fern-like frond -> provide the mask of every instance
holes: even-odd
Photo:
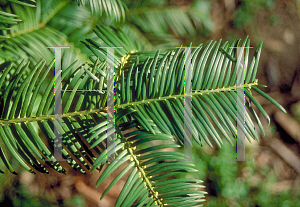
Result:
[[[96,65],[84,65],[76,69],[69,78],[65,81],[65,77],[74,66],[75,62],[67,68],[63,69],[62,80],[64,82],[62,94],[63,106],[62,125],[62,145],[58,145],[58,140],[54,133],[54,127],[57,123],[54,114],[54,75],[51,81],[44,85],[46,78],[54,64],[54,60],[45,68],[46,63],[43,59],[37,63],[35,67],[31,67],[28,61],[24,60],[16,67],[13,63],[5,68],[0,77],[0,82],[1,96],[0,103],[1,107],[0,116],[0,134],[6,146],[11,153],[19,162],[24,167],[31,172],[35,169],[41,172],[48,172],[45,168],[42,163],[45,163],[59,172],[64,172],[64,170],[55,159],[52,152],[42,141],[40,137],[42,136],[46,137],[50,145],[62,148],[62,155],[73,168],[84,172],[89,169],[93,162],[94,155],[88,148],[87,144],[81,138],[89,138],[89,130],[104,116],[99,113],[105,112],[105,105],[106,101],[104,93],[88,92],[83,92],[89,90],[96,89],[100,90],[105,89],[104,77],[97,76],[102,82],[94,82],[84,70],[83,67],[87,67],[93,74],[96,69]],[[103,63],[98,70],[105,70]],[[98,148],[92,152],[100,154]],[[38,133],[38,129],[42,131],[43,136]],[[71,154],[78,160],[72,159]],[[75,92],[80,89],[83,90],[82,92]],[[74,88],[69,88],[71,84]],[[72,90],[72,92],[67,92],[67,90]],[[10,166],[11,172],[14,172]],[[46,159],[55,161],[47,161]]]
[[[84,27],[81,33],[73,32],[71,36],[70,32],[61,29],[64,25],[59,21],[54,24],[55,17],[59,11],[65,8],[73,9],[74,12],[80,12],[80,10],[76,8],[74,9],[74,6],[79,7],[76,5],[67,6],[71,1],[38,0],[36,9],[16,5],[12,5],[13,10],[19,17],[25,21],[11,27],[10,34],[8,34],[9,39],[2,42],[1,53],[0,57],[1,62],[10,61],[15,61],[21,58],[27,58],[35,64],[42,58],[45,58],[49,63],[53,58],[53,50],[48,48],[52,46],[68,46],[71,48],[63,50],[63,67],[68,67],[74,60],[79,59],[79,60],[76,66],[77,67],[85,62],[90,62],[88,57],[92,53],[79,42],[83,35],[89,37],[92,30],[92,24],[88,23],[91,27]],[[68,24],[70,25],[69,29],[76,29],[73,24]],[[83,23],[90,15],[82,19]]]
[[[231,145],[236,137],[236,118],[242,116],[237,116],[237,89],[236,85],[237,67],[235,56],[238,46],[245,47],[245,77],[244,84],[246,99],[246,106],[251,111],[245,111],[245,127],[247,139],[251,142],[251,138],[258,139],[257,133],[252,119],[249,115],[255,115],[251,105],[255,105],[264,116],[270,121],[269,117],[264,110],[253,97],[251,93],[251,87],[257,85],[255,78],[257,71],[262,44],[259,45],[251,60],[249,56],[249,51],[250,41],[247,36],[242,43],[240,39],[231,43],[226,42],[222,44],[221,39],[217,42],[211,40],[206,46],[200,45],[191,52],[192,85],[191,89],[192,93],[192,106],[193,115],[191,121],[186,123],[188,129],[197,143],[201,146],[203,140],[212,147],[209,137],[211,137],[220,148],[223,143],[221,137],[224,137]],[[157,127],[164,133],[175,136],[180,143],[183,144],[186,133],[183,126],[184,122],[184,104],[185,66],[186,62],[184,49],[179,48],[175,51],[166,52],[157,51],[147,52],[139,51],[129,55],[126,64],[121,68],[116,71],[116,109],[129,108],[135,109],[139,115],[141,124],[146,128],[146,120],[153,120]],[[285,112],[285,110],[271,98],[264,94],[273,103]],[[252,117],[258,121],[259,127],[263,130],[257,116]],[[242,124],[244,120],[238,120],[239,127],[243,128]],[[106,37],[104,33],[102,36]]]
[[[4,10],[0,10],[0,30],[2,34],[0,34],[0,39],[6,39],[10,37],[7,34],[7,30],[8,32],[11,28],[8,27],[11,25],[17,24],[17,23],[22,21],[22,19],[19,19],[19,16],[13,13],[7,5],[8,5],[8,2],[15,3],[13,4],[18,4],[23,6],[32,7],[36,7],[35,5],[36,1],[34,0],[30,0],[31,3],[27,3],[23,1],[15,0],[7,0],[9,1],[5,3],[7,3]]]
[[[118,180],[129,173],[128,177],[115,206],[164,206],[197,206],[202,200],[204,192],[199,191],[201,180],[187,178],[177,179],[172,178],[185,172],[195,172],[194,165],[182,160],[184,155],[174,150],[182,146],[187,133],[184,124],[196,142],[201,146],[204,141],[212,147],[211,137],[220,148],[223,143],[222,136],[231,144],[236,137],[236,122],[237,114],[241,106],[237,104],[237,67],[236,48],[240,46],[245,47],[245,78],[244,83],[246,102],[245,121],[240,119],[238,123],[245,123],[246,135],[249,141],[258,137],[252,118],[256,119],[259,127],[263,131],[262,126],[253,105],[270,121],[270,119],[262,107],[253,97],[251,88],[285,112],[279,104],[259,89],[256,77],[262,45],[258,46],[252,58],[249,57],[250,40],[246,37],[243,41],[239,40],[233,42],[211,41],[205,46],[201,44],[191,51],[190,59],[186,59],[185,49],[179,48],[174,51],[143,51],[143,45],[124,34],[122,30],[114,32],[111,28],[103,26],[95,28],[95,34],[101,40],[89,39],[83,42],[94,55],[90,58],[92,63],[87,63],[75,68],[76,61],[62,69],[62,127],[60,131],[62,142],[60,143],[55,134],[54,128],[58,123],[54,113],[55,105],[54,85],[55,77],[49,72],[55,63],[53,59],[49,64],[44,60],[36,61],[33,67],[26,59],[19,63],[3,64],[0,68],[4,68],[0,74],[0,135],[4,144],[0,148],[0,157],[10,172],[15,173],[5,154],[4,145],[20,164],[31,173],[39,172],[48,173],[45,163],[60,173],[65,172],[53,155],[53,147],[62,147],[62,156],[73,169],[83,172],[93,171],[107,163],[108,167],[103,172],[96,184],[99,185],[122,164],[126,165],[101,196],[105,196]],[[114,50],[115,70],[115,119],[116,127],[114,145],[108,146],[104,143],[114,130],[108,130],[107,113],[107,49],[102,46],[123,46]],[[192,104],[190,108],[193,114],[190,121],[185,122],[185,95],[188,91],[192,93]],[[191,88],[185,91],[186,75],[185,67],[191,59]],[[22,35],[10,43],[11,48],[25,39]],[[107,162],[107,156],[115,152],[116,159],[111,162]],[[49,41],[40,35],[40,43]],[[42,141],[41,137],[45,137],[50,147]],[[51,77],[49,83],[47,79],[49,73]],[[34,40],[29,38],[28,42]],[[24,47],[26,53],[28,48]],[[52,35],[51,30],[47,31]]]
[[[115,29],[105,26],[100,26],[102,27],[97,26],[94,30],[95,34],[97,35],[98,39],[87,39],[82,42],[87,48],[91,50],[94,55],[91,59],[94,63],[97,58],[102,62],[107,62],[107,46],[112,47],[120,47],[114,49],[114,60],[115,68],[122,68],[125,64],[130,56],[130,54],[134,52],[146,48],[139,41],[129,36],[124,34],[122,30]]]
[[[187,34],[192,36],[196,35],[197,31],[201,29],[212,30],[212,23],[207,14],[206,14],[209,8],[203,9],[205,2],[199,2],[186,6],[173,6],[163,7],[159,6],[153,7],[148,7],[130,8],[128,14],[128,21],[133,24],[140,28],[143,32],[148,33],[155,35],[168,34],[168,30],[172,30],[175,36],[185,37]],[[200,9],[203,12],[199,12]]]
[[[115,204],[116,207],[124,206],[131,206],[135,203],[139,206],[147,205],[148,206],[162,206],[167,205],[173,206],[177,205],[190,206],[194,206],[203,201],[205,192],[196,189],[205,187],[200,184],[202,181],[192,178],[169,179],[176,175],[181,175],[187,172],[197,172],[192,163],[185,161],[183,154],[175,150],[181,146],[174,143],[176,142],[171,135],[165,134],[158,131],[154,134],[142,129],[138,122],[131,121],[120,124],[116,129],[116,134],[114,143],[102,152],[102,154],[96,159],[92,171],[96,169],[99,165],[103,165],[110,151],[117,151],[118,153],[113,161],[108,163],[108,167],[103,172],[97,182],[97,186],[101,184],[104,180],[120,166],[124,165],[126,166],[114,179],[102,194],[101,200],[109,191],[125,174],[130,174]],[[100,138],[98,136],[104,132],[105,122],[96,126],[90,131],[94,133],[91,139],[97,139],[98,142],[106,141],[106,137],[104,133]],[[128,111],[128,109],[124,109],[122,115],[132,114],[135,110]],[[116,118],[116,123],[120,119]]]
[[[55,136],[54,127],[57,123],[54,114],[54,76],[49,83],[43,86],[47,76],[54,65],[54,60],[48,66],[42,59],[33,68],[28,61],[24,60],[18,65],[12,63],[3,70],[0,79],[1,104],[0,119],[0,136],[8,150],[25,169],[32,173],[39,172],[48,173],[45,164],[62,173],[66,172],[53,155],[53,151],[42,141],[41,137],[46,137],[50,146],[62,147],[62,156],[71,167],[84,173],[89,170],[93,171],[98,167],[102,168],[109,154],[116,151],[116,158],[103,172],[96,185],[100,185],[116,168],[124,163],[128,164],[109,186],[103,194],[104,197],[115,183],[127,173],[131,173],[117,201],[116,206],[130,206],[135,203],[141,206],[149,203],[154,206],[182,204],[189,207],[202,201],[205,193],[194,188],[203,188],[200,180],[189,178],[174,180],[167,180],[173,176],[180,175],[185,172],[196,172],[193,164],[180,161],[185,158],[182,153],[173,151],[179,146],[171,135],[161,133],[151,120],[145,120],[147,129],[137,121],[130,121],[124,122],[126,116],[132,115],[138,120],[142,119],[134,109],[126,108],[115,113],[116,130],[116,139],[113,146],[105,146],[106,136],[114,131],[107,131],[107,116],[105,107],[106,103],[106,93],[84,92],[75,92],[80,89],[87,91],[94,89],[102,90],[107,88],[105,82],[106,64],[96,61],[94,65],[85,64],[75,70],[69,78],[65,80],[66,75],[74,67],[75,62],[66,69],[63,69],[62,78],[63,84],[62,89],[63,111],[62,116],[62,143],[60,144]],[[12,173],[16,173],[10,164],[2,150],[4,146],[0,146],[0,156],[7,167]],[[136,128],[140,130],[130,132],[125,130]],[[95,71],[102,71],[100,76]],[[83,88],[78,88],[83,84]],[[73,88],[68,87],[73,84]],[[149,146],[152,142],[156,143]]]
[[[103,1],[95,0],[76,0],[78,6],[87,6],[91,10],[92,14],[95,14],[98,18],[102,16],[104,12],[109,18],[110,18],[117,21],[125,20],[125,10],[127,10],[127,8],[125,4],[124,4],[122,0],[107,0]]]

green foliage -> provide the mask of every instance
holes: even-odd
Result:
[[[127,17],[127,22],[131,24],[133,28],[137,28],[144,33],[144,35],[154,43],[158,44],[157,48],[166,49],[171,49],[179,45],[177,38],[186,38],[193,37],[197,35],[208,35],[213,29],[213,24],[210,16],[211,4],[209,1],[203,0],[196,0],[188,5],[176,5],[168,6],[168,1],[129,1],[129,11]],[[169,47],[166,43],[166,40],[170,44]],[[163,43],[157,43],[161,39]]]
[[[249,206],[255,206],[255,205],[263,207],[272,206],[299,206],[299,201],[292,191],[286,191],[271,194],[266,188],[266,186],[275,185],[277,177],[274,171],[267,166],[258,167],[255,162],[244,162],[240,163],[227,160],[236,157],[234,147],[226,144],[221,148],[212,154],[208,154],[204,152],[206,150],[194,149],[194,157],[202,160],[194,163],[199,172],[196,177],[202,180],[206,178],[212,180],[213,189],[216,189],[216,195],[208,197],[205,206],[226,206],[230,205]],[[246,146],[246,158],[254,158],[254,149]],[[261,173],[261,182],[254,184],[252,180]],[[243,175],[246,171],[247,175]],[[299,191],[296,195],[299,195]],[[208,184],[209,182],[203,183]]]
[[[133,50],[138,48],[108,28],[99,28],[94,32],[108,45],[115,45],[123,43],[124,48],[116,49],[115,56],[116,80],[115,104],[117,129],[115,143],[116,151],[120,151],[113,162],[108,166],[99,179],[96,185],[100,185],[117,167],[130,160],[127,166],[115,179],[103,194],[103,197],[115,183],[128,172],[133,169],[121,193],[116,205],[129,206],[137,200],[138,204],[149,203],[163,203],[184,202],[178,197],[191,191],[177,191],[176,187],[166,186],[164,179],[185,172],[194,172],[193,165],[186,162],[170,162],[158,163],[158,156],[164,159],[183,159],[182,155],[172,152],[159,152],[158,149],[181,147],[174,144],[147,146],[143,144],[152,141],[167,141],[183,145],[183,138],[186,132],[182,129],[183,119],[183,82],[184,52],[180,48],[175,51],[166,52],[162,51],[145,52]],[[54,63],[49,64],[40,79],[39,76],[46,63],[42,59],[21,82],[24,71],[31,66],[24,61],[15,68],[13,63],[5,68],[4,73],[8,73],[13,67],[16,71],[8,80],[10,85],[1,87],[3,95],[1,102],[3,106],[0,134],[6,146],[23,167],[34,174],[33,169],[45,173],[49,173],[35,156],[59,172],[65,172],[57,161],[50,163],[43,159],[55,159],[51,153],[41,141],[35,127],[40,128],[51,144],[56,142],[53,129],[55,122],[53,114],[54,103],[52,94],[54,77],[49,83],[40,102],[35,101],[41,85]],[[193,83],[192,89],[207,89],[199,92],[193,92],[193,111],[196,115],[188,126],[192,131],[193,137],[197,144],[202,145],[202,137],[210,147],[209,134],[220,148],[222,143],[220,133],[231,143],[235,132],[233,127],[235,106],[234,97],[234,92],[218,92],[223,88],[234,89],[235,85],[233,58],[226,58],[235,53],[226,41],[222,46],[225,50],[220,51],[221,40],[217,43],[210,41],[201,54],[202,45],[192,51]],[[113,148],[103,148],[103,142],[107,139],[106,130],[105,110],[106,97],[105,93],[78,92],[74,91],[68,94],[63,91],[62,96],[64,102],[62,131],[63,147],[62,155],[73,168],[85,173],[93,165],[92,171],[104,164],[108,154],[112,153]],[[74,81],[72,90],[77,90],[82,81],[85,90],[95,89],[100,90],[105,89],[107,85],[103,81],[106,77],[105,52],[93,41],[88,39],[85,43],[98,58],[93,64],[86,64],[76,69],[74,73],[67,79],[62,89],[66,89]],[[253,88],[283,110],[277,103],[261,91],[253,86],[258,83],[247,84],[249,80],[255,79],[261,47],[260,45],[250,64],[246,69],[246,90]],[[257,137],[253,122],[247,113],[246,129],[251,137]],[[195,190],[188,205],[202,201],[203,192]],[[186,186],[186,190],[191,189],[189,182],[200,182],[192,180],[175,180],[169,182],[180,182],[180,186]],[[246,95],[268,119],[266,113],[247,90]],[[75,98],[76,92],[80,96],[75,106],[75,110],[71,110],[71,105]],[[64,81],[67,73],[71,70],[74,64],[63,70],[62,80]],[[96,150],[99,154],[98,158],[91,153],[87,146]],[[124,131],[137,126],[137,131],[128,133]],[[13,174],[14,171],[7,160],[3,160]],[[5,80],[7,75],[3,74],[1,79],[0,86]],[[240,41],[234,41],[230,46],[238,46]],[[34,104],[39,106],[36,112],[32,111]],[[242,47],[249,43],[247,38],[242,43]],[[77,157],[76,161],[70,158],[70,153]],[[81,137],[85,138],[88,145],[82,142]]]
[[[14,190],[14,194],[9,197],[3,197],[0,201],[0,205],[5,206],[24,207],[24,206],[37,207],[42,207],[40,206],[49,207],[54,207],[58,205],[52,204],[50,203],[52,202],[42,197],[36,197],[32,196],[28,190],[28,189],[23,186],[14,186],[12,187]],[[65,207],[79,206],[83,206],[85,205],[83,196],[79,194],[72,196],[72,198],[66,200],[63,205],[61,203],[60,206]]]
[[[76,0],[79,6],[89,6],[90,10],[91,10],[92,14],[94,14],[98,17],[102,16],[102,15],[105,11],[105,14],[111,16],[109,17],[114,18],[114,20],[119,21],[122,19],[124,20],[125,16],[125,11],[127,8],[125,4],[120,0],[109,0],[105,1],[91,0]]]
[[[233,23],[235,27],[239,28],[243,28],[243,26],[253,22],[253,18],[254,18],[258,11],[267,10],[271,10],[273,9],[275,5],[275,1],[273,0],[243,0],[245,1],[241,1],[241,5],[239,7],[235,12],[235,17]]]
[[[28,7],[35,7],[35,5],[31,3],[33,3],[37,2],[34,0],[30,0],[30,3],[26,3],[25,1],[13,0],[7,0],[9,1],[1,2],[0,3],[1,5],[6,4],[7,12],[6,10],[0,10],[0,31],[2,31],[2,34],[0,35],[0,39],[6,39],[10,37],[8,36],[7,35],[7,31],[11,29],[11,28],[7,27],[9,26],[7,25],[16,24],[21,21],[22,21],[22,19],[18,19],[19,16],[11,12],[9,7],[7,5],[9,5],[11,3],[21,5]]]
[[[15,25],[9,34],[11,39],[3,41],[0,56],[5,63],[1,65],[0,82],[0,135],[3,142],[0,147],[1,159],[11,173],[16,173],[7,156],[8,152],[27,170],[32,173],[49,173],[45,166],[46,165],[61,173],[66,173],[54,156],[53,147],[62,147],[62,156],[73,169],[85,173],[107,166],[96,183],[97,187],[121,165],[126,166],[114,179],[102,194],[102,198],[125,174],[129,176],[116,202],[116,206],[179,206],[196,206],[203,202],[205,192],[201,191],[201,180],[184,176],[197,172],[194,164],[183,160],[184,156],[178,149],[184,145],[184,138],[187,134],[183,127],[184,117],[185,54],[184,49],[168,50],[151,49],[129,32],[132,28],[144,25],[139,13],[130,13],[132,24],[127,24],[127,33],[123,31],[123,26],[107,27],[101,19],[99,26],[94,27],[99,21],[94,21],[88,25],[84,26],[90,17],[84,9],[83,15],[67,16],[75,9],[73,5],[66,8],[68,1],[47,1],[47,7],[41,6],[42,0],[37,2],[37,9],[13,6],[15,13],[27,21],[22,25]],[[194,143],[201,147],[205,143],[212,147],[211,138],[220,149],[224,138],[232,145],[236,135],[235,127],[237,106],[236,101],[237,50],[232,47],[250,46],[250,41],[247,36],[243,41],[237,40],[232,42],[212,41],[191,50],[192,86],[192,106],[193,114],[191,122],[187,123],[187,127],[192,135]],[[268,115],[252,95],[253,89],[285,112],[281,106],[258,88],[256,77],[262,46],[261,42],[251,58],[248,47],[245,51],[245,90],[247,110],[245,114],[246,137],[250,141],[258,138],[253,119],[263,132],[262,126],[253,105],[270,121]],[[58,124],[54,114],[55,101],[53,92],[55,79],[50,71],[53,67],[52,53],[46,50],[45,46],[54,45],[73,45],[77,47],[64,54],[61,79],[63,90],[72,90],[72,92],[62,91],[62,144],[59,143],[53,128]],[[115,89],[115,139],[113,145],[106,146],[107,138],[114,130],[109,130],[107,119],[108,114],[107,103],[107,50],[100,46],[123,46],[114,50]],[[170,15],[173,8],[150,15],[165,19],[159,31],[151,31],[157,33],[166,33],[170,26],[176,35],[194,34],[196,30],[190,22],[193,18],[188,11],[181,13],[180,8],[175,8],[182,16]],[[107,15],[113,15],[117,21],[121,19],[123,4],[115,0],[91,1],[76,1],[81,5],[88,5],[90,10],[100,15],[105,11]],[[32,63],[25,59],[20,62],[15,60],[29,56]],[[108,163],[108,155],[114,155],[116,159]],[[98,92],[75,92],[80,89],[85,91],[98,90]],[[83,36],[84,40],[80,47],[78,38]],[[179,19],[173,26],[168,21]],[[47,143],[42,142],[41,137],[46,137]],[[217,165],[216,159],[212,159],[212,165]],[[197,1],[194,6],[201,5],[201,1]],[[144,27],[144,31],[151,32],[148,27]],[[149,15],[146,22],[152,22]],[[158,21],[152,21],[154,26]],[[176,180],[176,176],[183,177]]]

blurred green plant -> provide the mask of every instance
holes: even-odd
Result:
[[[274,0],[242,0],[244,1],[240,1],[240,5],[238,7],[235,11],[233,23],[233,26],[240,29],[244,27],[244,25],[246,25],[252,23],[257,12],[260,12],[264,10],[270,10],[274,9],[276,5],[276,1]]]
[[[207,154],[207,146],[203,149],[193,144],[193,155],[196,159],[200,159],[202,161],[194,162],[199,173],[194,173],[193,176],[202,180],[206,180],[205,184],[207,192],[205,206],[210,207],[220,206],[220,207],[233,206],[254,207],[252,206],[263,207],[275,206],[286,207],[300,206],[300,190],[294,194],[293,194],[292,190],[287,190],[277,193],[269,193],[266,186],[273,186],[277,181],[277,177],[273,169],[268,166],[258,167],[255,161],[239,162],[227,161],[235,157],[235,148],[226,143],[220,148]],[[246,158],[254,158],[254,153],[257,148],[252,148],[246,144]],[[252,178],[261,174],[261,181],[257,183],[253,183]],[[214,192],[210,192],[210,185]]]
[[[10,193],[11,194],[4,194],[1,200],[1,197],[0,200],[0,206],[11,207],[42,207],[40,206],[47,207],[53,207],[58,206],[53,200],[49,200],[44,196],[33,196],[25,187],[20,185],[15,185],[17,186],[11,186]],[[80,194],[75,194],[77,195],[74,195],[70,198],[65,200],[60,203],[59,202],[59,206],[63,207],[85,206],[85,198],[84,196]]]

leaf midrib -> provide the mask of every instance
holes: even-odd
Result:
[[[126,149],[130,155],[132,159],[133,160],[130,160],[134,162],[136,167],[137,167],[140,174],[140,178],[142,178],[145,185],[150,193],[159,205],[163,205],[163,204],[156,193],[157,193],[154,189],[154,187],[151,182],[148,178],[144,169],[140,164],[139,160],[137,159],[137,155],[135,155],[133,151],[136,147],[131,147],[129,142],[127,141],[119,128],[117,126],[117,131],[121,137],[121,140],[125,143],[124,147],[124,151]],[[149,177],[150,178],[153,176]]]
[[[129,106],[137,105],[142,104],[146,104],[151,102],[162,101],[169,99],[173,99],[186,97],[185,96],[185,94],[181,94],[179,95],[171,95],[162,97],[146,99],[141,101],[138,101],[130,102],[118,105],[115,105],[115,109],[118,108],[123,108]],[[222,91],[233,91],[236,87],[237,86],[233,86],[231,87],[215,89],[202,90],[199,92],[200,91],[194,92],[196,91],[192,92],[192,95],[201,95],[205,94],[214,93]],[[259,83],[253,82],[255,83],[244,84],[244,88],[250,89],[252,85],[256,85]]]
[[[0,119],[0,125],[5,126],[3,125],[8,125],[14,123],[14,124],[19,123],[29,122],[38,121],[42,121],[52,119],[52,121],[55,117],[55,114],[51,114],[53,115],[48,115],[36,117],[18,118],[17,119],[3,120]],[[102,112],[106,113],[106,109],[102,108],[98,108],[100,109],[93,109],[75,112],[65,113],[67,114],[61,114],[61,118],[79,116],[81,116],[95,113]]]
[[[67,1],[61,1],[61,3],[57,5],[57,7],[53,9],[53,11],[46,17],[45,17],[43,21],[34,26],[33,27],[24,29],[9,35],[7,36],[10,38],[11,38],[22,35],[23,34],[29,33],[40,29],[44,27],[52,17],[54,17],[57,12],[58,12],[71,1],[69,0]]]

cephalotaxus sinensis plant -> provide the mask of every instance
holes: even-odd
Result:
[[[107,165],[96,184],[98,186],[121,165],[126,166],[114,179],[102,194],[102,199],[114,185],[124,176],[128,177],[114,206],[201,206],[204,196],[202,181],[190,176],[197,171],[192,161],[186,160],[184,154],[177,149],[184,146],[186,134],[185,127],[189,129],[195,144],[200,145],[207,144],[212,147],[214,143],[220,148],[224,138],[232,145],[236,137],[237,108],[236,97],[237,60],[236,55],[238,47],[246,47],[244,59],[245,123],[246,138],[250,141],[259,139],[254,125],[255,121],[264,135],[262,125],[253,107],[254,105],[270,122],[270,118],[253,96],[252,91],[257,92],[285,112],[279,104],[259,89],[258,82],[256,78],[262,46],[260,43],[251,58],[249,52],[250,41],[247,36],[244,40],[237,40],[232,42],[212,41],[191,49],[191,71],[192,113],[191,122],[186,123],[184,114],[185,104],[185,65],[187,61],[184,47],[166,51],[145,51],[138,40],[132,41],[122,30],[98,25],[94,32],[99,39],[87,39],[82,42],[93,54],[88,62],[76,67],[77,58],[67,67],[63,67],[61,76],[62,86],[62,111],[60,115],[61,125],[61,141],[57,137],[54,129],[58,124],[55,110],[56,104],[54,90],[56,80],[54,76],[48,82],[46,77],[52,77],[55,60],[49,63],[42,59],[33,66],[28,60],[3,64],[0,76],[0,134],[2,142],[0,153],[1,159],[11,173],[16,173],[4,152],[5,147],[17,161],[27,170],[32,173],[49,173],[45,166],[46,165],[61,173],[67,173],[56,159],[54,152],[55,148],[60,148],[62,158],[75,170],[88,173]],[[102,46],[114,47],[122,46],[114,49],[114,89],[109,88],[107,61],[107,49]],[[110,114],[107,97],[110,90],[114,90],[114,129],[109,130],[108,118]],[[46,137],[50,147],[46,146],[40,137]],[[106,140],[113,134],[115,140]],[[108,160],[109,155],[115,155],[114,159]],[[0,15],[9,16],[8,12]],[[109,141],[114,144],[108,145]]]

